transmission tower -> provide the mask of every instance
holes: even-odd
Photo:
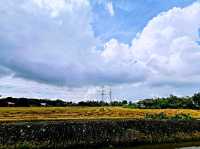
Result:
[[[103,85],[101,88],[101,100],[104,101],[104,96],[106,95],[105,92],[105,87]]]
[[[104,100],[112,102],[112,98],[114,98],[112,96],[113,94],[111,86],[110,88],[106,87],[103,85],[102,87],[101,85],[99,92],[101,97],[101,101],[105,101]]]

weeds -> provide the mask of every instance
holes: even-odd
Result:
[[[176,115],[172,116],[171,117],[166,115],[165,113],[161,112],[162,113],[154,114],[145,114],[144,119],[149,120],[192,120],[193,119],[191,115],[189,114],[179,113],[181,114],[174,114]]]

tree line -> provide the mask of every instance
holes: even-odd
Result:
[[[200,93],[195,93],[193,96],[179,97],[172,95],[168,96],[170,97],[160,98],[148,99],[142,100],[136,103],[136,107],[139,108],[156,109],[167,109],[165,108],[174,109],[193,109],[200,108]]]
[[[179,109],[196,109],[200,108],[200,93],[196,93],[192,96],[180,97],[172,95],[168,97],[159,98],[154,98],[144,99],[137,102],[134,102],[125,100],[119,101],[113,101],[109,102],[101,101],[90,100],[86,101],[81,101],[77,103],[73,102],[67,102],[59,99],[55,100],[45,99],[40,99],[20,98],[15,98],[11,97],[1,98],[0,101],[0,107],[5,107],[10,106],[21,107],[42,106],[53,106],[57,107],[72,106],[88,106],[92,107],[101,106],[121,106],[129,108],[151,109],[164,109],[168,108],[175,109],[181,108]]]

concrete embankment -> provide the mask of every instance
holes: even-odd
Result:
[[[39,148],[65,148],[74,146],[75,147],[103,146],[134,145],[138,144],[161,143],[187,141],[200,140],[200,121],[192,120],[194,121],[158,121],[132,120],[92,120],[88,121],[75,121],[41,122],[32,122],[8,123],[0,124],[0,148],[22,148],[26,147]]]

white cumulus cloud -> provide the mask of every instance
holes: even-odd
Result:
[[[200,17],[200,3],[198,2],[184,8],[174,8],[166,12],[162,13],[150,20],[146,26],[143,30],[137,37],[133,39],[131,46],[121,43],[115,39],[110,40],[109,42],[105,44],[105,48],[102,54],[105,60],[110,61],[108,60],[116,61],[125,59],[130,61],[144,64],[149,73],[148,78],[146,83],[149,83],[156,86],[160,81],[160,84],[165,85],[183,83],[188,83],[188,79],[194,76],[200,76],[199,66],[200,66],[199,60],[200,58],[200,46],[197,42],[199,39]]]

